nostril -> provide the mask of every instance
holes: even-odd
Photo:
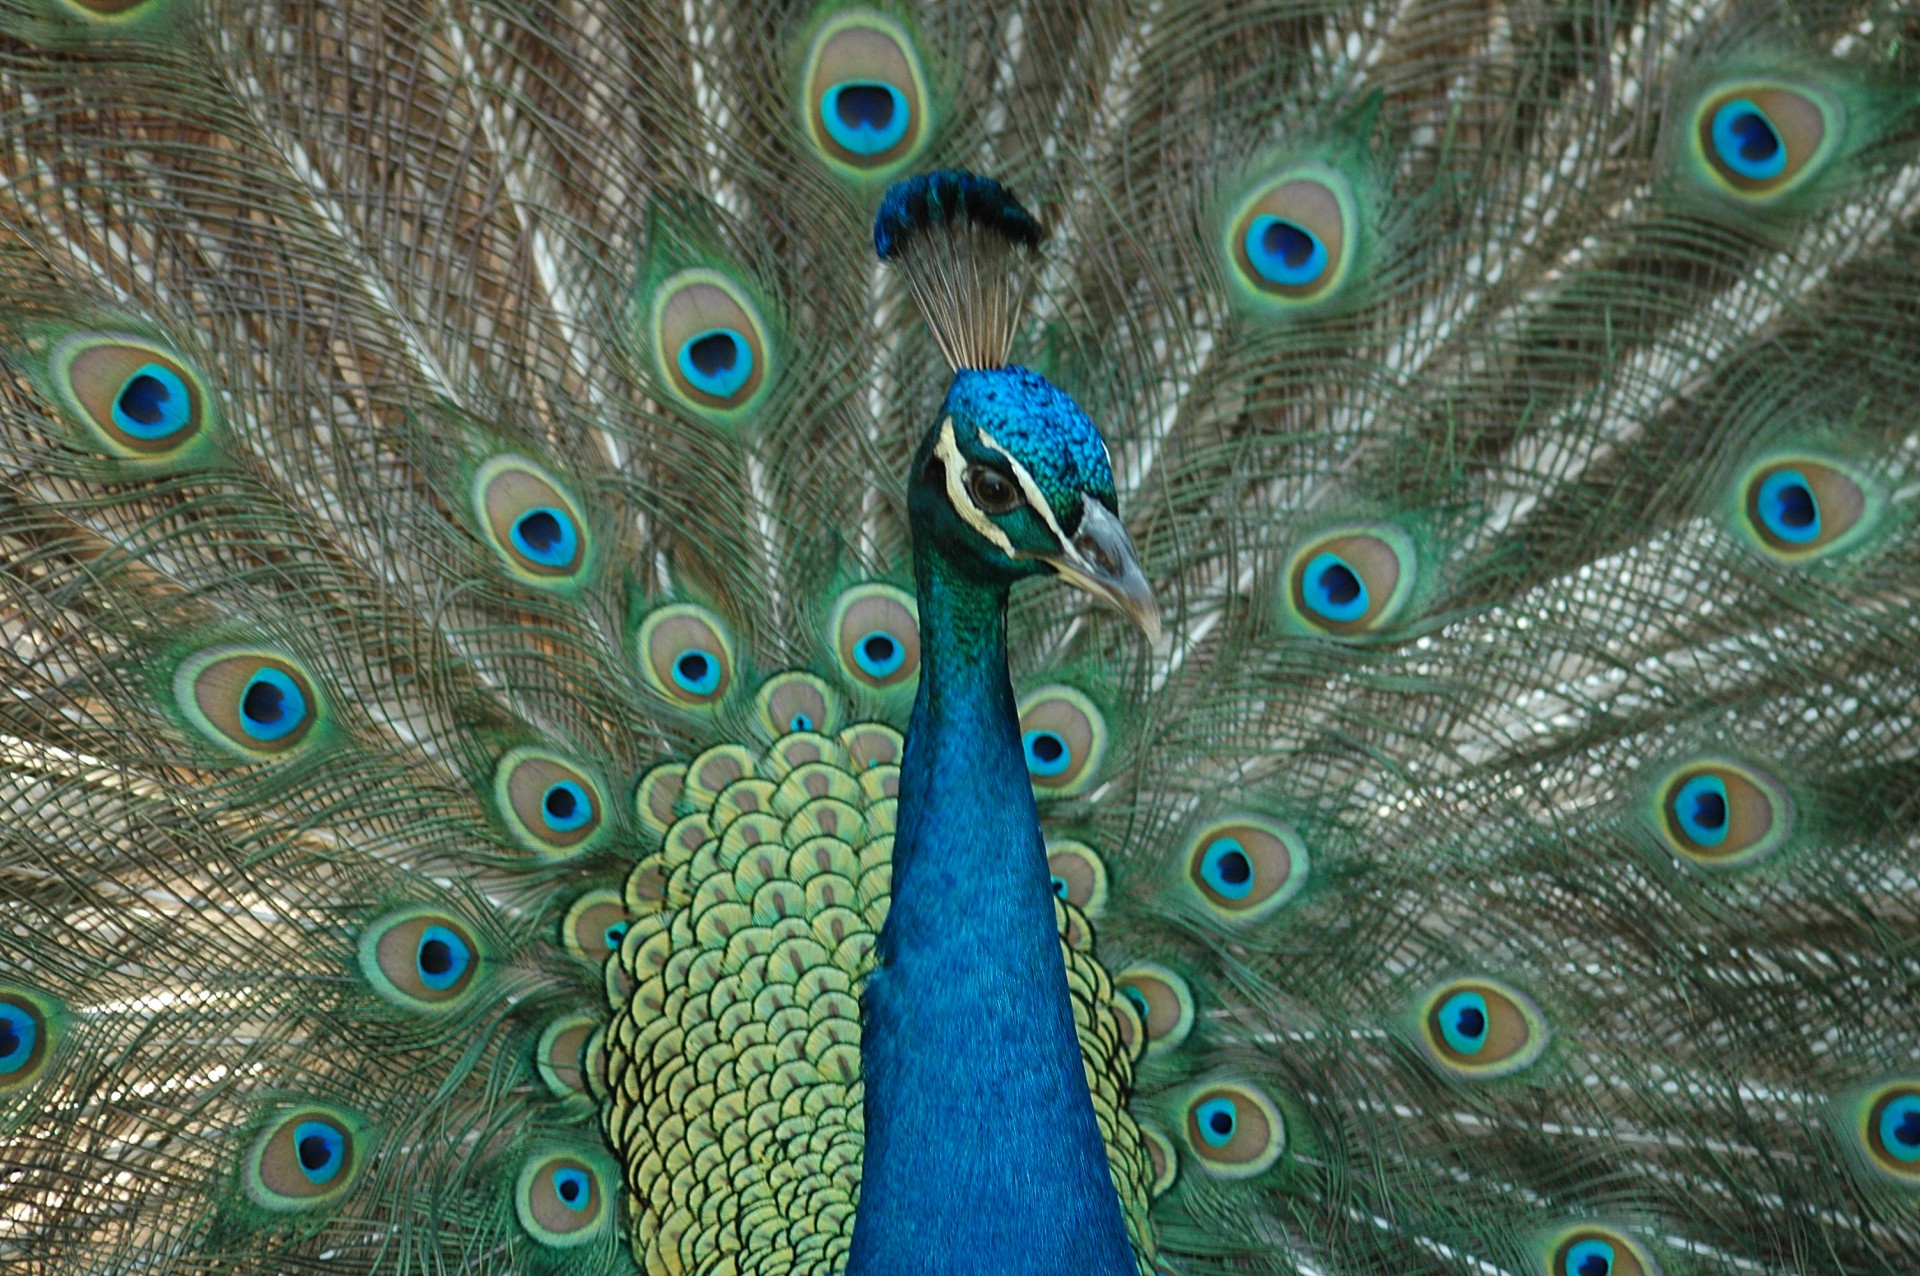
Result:
[[[1074,544],[1076,549],[1083,557],[1105,573],[1114,574],[1119,566],[1107,548],[1090,535],[1083,534],[1075,538]]]

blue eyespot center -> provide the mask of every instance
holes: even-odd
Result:
[[[40,1029],[37,1020],[24,1009],[16,1005],[0,1003],[0,1075],[12,1074],[27,1065],[33,1056]]]
[[[1046,730],[1035,730],[1024,733],[1023,744],[1030,773],[1050,777],[1064,773],[1071,763],[1071,753],[1065,741],[1057,733]]]
[[[576,831],[586,825],[593,817],[593,803],[583,786],[573,781],[559,781],[548,787],[543,795],[541,807],[545,821],[554,832],[565,833]]]
[[[1246,899],[1254,889],[1255,875],[1252,863],[1242,843],[1233,837],[1223,836],[1210,843],[1202,856],[1201,875],[1205,884],[1218,895],[1230,900]]]
[[[1567,1251],[1565,1266],[1569,1276],[1611,1276],[1616,1260],[1616,1254],[1613,1246],[1604,1241],[1596,1239],[1585,1239],[1578,1242]]]
[[[1057,874],[1050,877],[1052,893],[1061,900],[1069,900],[1069,884]]]
[[[1151,1007],[1145,995],[1136,986],[1129,984],[1121,987],[1121,993],[1135,1009],[1144,1023],[1149,1019],[1151,1012]]]
[[[1443,1036],[1448,1046],[1457,1053],[1467,1055],[1478,1054],[1488,1044],[1488,1010],[1485,997],[1478,992],[1464,991],[1449,997],[1440,1009],[1439,1018]]]
[[[1889,1155],[1901,1162],[1910,1164],[1920,1162],[1920,1096],[1904,1095],[1886,1104],[1879,1114],[1878,1129],[1881,1144]]]
[[[676,358],[681,375],[696,389],[715,398],[728,399],[739,393],[751,377],[754,367],[752,348],[735,330],[728,328],[713,328],[697,334],[682,344]]]
[[[684,690],[693,695],[710,695],[718,688],[721,671],[720,661],[710,653],[697,648],[684,651],[677,656],[671,667],[672,678]]]
[[[579,535],[573,520],[565,511],[549,506],[533,507],[522,514],[512,524],[510,535],[514,548],[528,559],[543,566],[563,568],[572,564],[579,552]]]
[[[156,363],[147,363],[136,371],[123,385],[113,404],[112,413],[115,425],[132,437],[149,440],[162,439],[177,432],[188,424],[192,401],[179,375]]]
[[[1793,544],[1806,544],[1816,539],[1822,531],[1818,501],[1808,481],[1799,471],[1789,469],[1772,473],[1761,484],[1757,502],[1761,518],[1767,532],[1780,540]]]
[[[1727,840],[1730,830],[1728,794],[1724,781],[1713,775],[1699,775],[1687,781],[1676,796],[1674,807],[1683,833],[1697,845],[1708,847],[1718,846]]]
[[[585,1211],[591,1199],[591,1183],[586,1173],[578,1168],[564,1167],[553,1171],[552,1182],[555,1195],[565,1206],[576,1212]]]
[[[618,951],[629,929],[630,923],[623,921],[607,926],[603,933],[603,941],[608,951]]]
[[[268,742],[280,739],[299,727],[307,715],[306,700],[296,682],[282,671],[264,666],[255,672],[243,689],[240,706],[240,725],[251,738]]]
[[[1195,1113],[1195,1123],[1200,1137],[1209,1147],[1222,1148],[1230,1143],[1237,1128],[1238,1121],[1237,1106],[1231,1098],[1217,1097],[1200,1104]]]
[[[813,719],[807,714],[803,712],[796,712],[789,720],[789,730],[797,732],[811,732],[814,727]]]
[[[454,986],[465,974],[472,960],[472,950],[463,939],[446,926],[434,925],[423,929],[416,950],[416,969],[422,984],[434,991],[444,991]]]
[[[904,664],[907,652],[904,645],[887,632],[876,630],[861,637],[853,646],[854,659],[862,671],[875,678],[885,678],[897,672]]]
[[[309,1181],[317,1185],[324,1184],[336,1177],[344,1165],[346,1146],[345,1136],[330,1124],[312,1120],[299,1123],[294,1131],[294,1144],[297,1159],[302,1172]]]
[[[1285,287],[1297,287],[1313,284],[1327,271],[1330,254],[1320,237],[1296,222],[1265,213],[1253,219],[1246,232],[1245,247],[1247,259],[1257,273],[1270,282]]]
[[[893,85],[878,81],[854,80],[837,83],[826,91],[822,100],[823,123],[831,139],[846,151],[861,156],[878,155],[898,145],[905,136],[910,123],[911,111],[905,95]]]
[[[1760,108],[1746,98],[1736,98],[1723,104],[1715,111],[1711,126],[1712,141],[1717,157],[1739,177],[1754,181],[1764,181],[1779,176],[1785,169],[1788,159],[1787,150],[1776,128]]]
[[[1340,623],[1352,622],[1365,616],[1370,604],[1369,595],[1364,582],[1351,566],[1336,554],[1325,552],[1313,556],[1304,572],[1304,595],[1307,606],[1325,619]]]

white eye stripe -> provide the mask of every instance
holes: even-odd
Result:
[[[1029,505],[1045,522],[1056,543],[1064,554],[1077,561],[1080,557],[1056,519],[1050,505],[1027,469],[1010,455],[990,434],[982,429],[979,433],[980,442],[1000,455],[1008,464]]]
[[[958,447],[951,418],[943,420],[935,451],[943,465],[946,489],[950,504],[972,528],[1010,558],[1019,557],[1007,535],[980,511],[965,490],[964,476],[968,463]],[[1004,456],[1004,450],[994,446]]]

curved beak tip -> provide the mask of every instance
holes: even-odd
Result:
[[[1118,519],[1096,502],[1088,502],[1072,547],[1059,556],[1047,560],[1062,578],[1108,603],[1134,623],[1145,636],[1150,647],[1157,650],[1162,644],[1163,632],[1157,601],[1138,563],[1137,554]]]

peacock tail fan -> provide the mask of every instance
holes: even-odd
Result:
[[[1140,1271],[1622,1276],[1920,1271],[1920,712],[1920,487],[1920,10],[1905,3],[1018,2],[1014,4],[2,0],[0,44],[0,1266],[24,1272],[839,1272],[862,1185],[861,991],[887,911],[902,741],[924,656],[906,522],[907,466],[957,367],[1010,362],[1046,375],[1096,421],[1167,638],[1148,647],[1111,610],[1051,582],[1019,589],[1008,618],[1020,737],[1043,826],[1067,986],[1095,1112]],[[958,270],[921,191],[913,265],[877,265],[872,224],[894,182],[968,170],[1032,212],[943,328],[922,326],[914,299]]]

